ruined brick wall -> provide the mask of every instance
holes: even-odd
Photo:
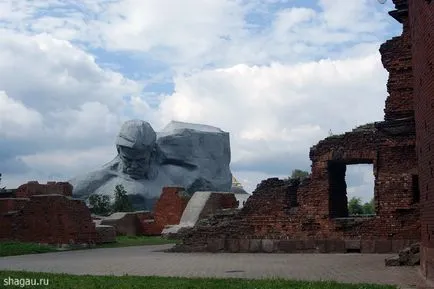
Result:
[[[95,243],[96,237],[95,225],[92,220],[90,212],[84,202],[80,200],[74,200],[62,195],[56,195],[36,195],[32,196],[25,206],[13,217],[11,239],[27,242],[31,242],[55,244],[68,244]]]
[[[385,120],[396,119],[408,117],[412,117],[414,114],[412,88],[413,90],[413,81],[411,57],[411,38],[409,26],[408,16],[405,10],[405,1],[393,1],[400,8],[389,13],[403,25],[403,31],[401,36],[392,38],[381,45],[380,50],[383,65],[389,73],[389,78],[387,84],[387,88],[389,95],[386,100],[384,112],[385,112]]]
[[[0,198],[0,239],[10,239],[12,232],[12,228],[14,217],[19,210],[20,210],[28,203],[29,199],[27,198],[19,198],[21,199],[13,198]]]
[[[194,229],[184,234],[182,250],[200,251],[205,250],[211,251],[250,252],[344,252],[353,249],[366,253],[379,253],[396,252],[413,242],[418,241],[417,234],[419,230],[418,214],[397,211],[392,215],[379,215],[374,217],[342,218],[333,219],[315,212],[324,207],[324,201],[317,195],[318,191],[312,191],[313,179],[308,179],[299,186],[295,183],[272,178],[262,182],[248,200],[241,212],[226,216],[222,213],[213,215],[212,217],[197,224]],[[298,195],[302,205],[290,205],[294,195]]]
[[[309,156],[312,162],[311,177],[298,187],[276,179],[266,180],[259,186],[240,213],[230,221],[223,220],[223,224],[215,223],[211,226],[198,226],[183,241],[193,247],[206,247],[208,241],[218,239],[231,240],[228,245],[224,242],[223,248],[237,248],[236,240],[282,240],[298,242],[303,241],[303,245],[285,245],[285,250],[300,250],[341,251],[347,249],[355,249],[364,252],[395,252],[411,242],[419,239],[420,229],[417,157],[415,149],[415,126],[412,94],[413,84],[411,61],[411,49],[409,23],[405,8],[400,3],[399,10],[390,13],[404,25],[404,32],[381,46],[382,61],[389,74],[388,89],[389,95],[386,100],[384,121],[364,125],[342,135],[328,137],[311,148]],[[353,164],[372,164],[375,179],[374,196],[376,212],[376,217],[351,218],[348,215],[345,177],[346,166]]]
[[[31,181],[26,184],[21,185],[15,192],[15,196],[18,198],[28,198],[34,195],[60,194],[66,196],[72,196],[72,189],[73,189],[72,185],[67,182],[47,182],[47,184],[40,184],[36,181]]]
[[[18,211],[22,209],[27,203],[29,200],[29,198],[4,198],[0,199],[0,214],[6,213],[14,211]]]
[[[420,201],[418,164],[416,150],[416,136],[413,95],[412,46],[408,12],[405,0],[395,0],[396,9],[389,14],[404,25],[402,35],[385,42],[380,48],[383,64],[390,74],[387,86],[389,94],[386,100],[384,121],[364,125],[342,135],[327,137],[309,150],[312,166],[310,178],[299,186],[276,179],[270,179],[262,182],[241,211],[229,221],[223,218],[220,224],[218,216],[203,225],[198,226],[185,236],[184,243],[194,248],[206,248],[211,245],[214,251],[223,250],[234,251],[249,247],[248,251],[254,251],[251,247],[263,246],[261,250],[268,252],[279,250],[288,252],[303,251],[338,252],[348,250],[359,250],[363,252],[395,252],[412,242],[420,240]],[[347,164],[372,164],[375,179],[374,196],[376,215],[372,217],[354,217],[348,215],[345,175]],[[257,240],[262,240],[258,246]]]
[[[117,235],[121,235],[134,236],[142,234],[142,227],[140,219],[147,213],[143,212],[117,212],[107,217],[102,219],[100,222],[101,225],[108,225],[114,227]]]
[[[142,235],[150,236],[159,235],[161,234],[161,226],[160,226],[156,223],[152,212],[148,211],[146,211],[138,215],[138,219],[141,227],[141,231],[140,231]]]
[[[414,94],[417,140],[417,146],[419,169],[420,174],[419,178],[421,193],[421,220],[422,224],[421,231],[422,235],[421,264],[421,268],[422,274],[432,281],[434,281],[434,172],[434,61],[434,3],[431,1],[419,0],[411,0],[409,4],[410,25],[412,41],[412,53],[414,84]]]
[[[142,218],[141,221],[143,225],[143,230],[144,234],[149,235],[159,235],[162,231],[166,225],[174,225],[179,224],[182,214],[184,211],[189,199],[188,195],[185,193],[185,189],[180,187],[164,187],[161,195],[154,207],[153,219]]]
[[[239,204],[234,194],[230,193],[231,194],[215,194],[211,196],[218,199],[219,207],[222,209],[229,209],[238,208]]]
[[[212,214],[220,210],[225,209],[229,209],[238,208],[238,202],[236,199],[235,195],[232,193],[221,193],[215,192],[217,193],[212,193],[207,201],[200,214],[199,219],[201,219],[205,218],[210,214]],[[195,193],[200,194],[200,191]]]

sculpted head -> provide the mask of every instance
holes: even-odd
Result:
[[[122,172],[134,179],[139,179],[148,178],[152,169],[152,162],[156,149],[156,133],[148,122],[137,120],[131,120],[124,123],[117,138],[116,145],[121,162]]]

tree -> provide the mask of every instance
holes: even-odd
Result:
[[[89,197],[88,202],[89,200],[90,209],[91,213],[98,215],[105,216],[109,215],[111,212],[110,198],[106,195],[102,195],[94,194]]]
[[[127,191],[124,189],[123,185],[120,184],[115,186],[115,200],[112,209],[113,212],[129,212],[133,211],[133,207],[128,195]]]
[[[375,214],[375,210],[374,199],[372,198],[370,202],[366,202],[362,206],[361,199],[357,197],[352,197],[348,203],[348,207],[349,215],[371,215]]]
[[[371,215],[375,214],[375,210],[374,199],[372,198],[370,202],[365,202],[367,203],[363,204],[363,213],[367,215]]]
[[[297,179],[301,181],[302,181],[308,177],[309,176],[309,172],[298,169],[294,169],[291,174],[291,179]]]
[[[348,211],[349,215],[360,215],[364,214],[363,207],[361,203],[361,199],[357,197],[352,197],[348,203]]]

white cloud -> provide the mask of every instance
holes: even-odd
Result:
[[[287,158],[279,160],[290,165],[291,161],[290,156],[295,153],[304,153],[304,158],[308,158],[308,148],[327,135],[330,129],[335,133],[341,133],[351,129],[356,125],[382,119],[383,115],[382,109],[386,93],[384,84],[387,78],[386,72],[381,69],[378,52],[372,50],[370,55],[358,58],[338,60],[326,60],[295,65],[273,64],[269,66],[256,66],[238,65],[230,68],[205,71],[186,77],[178,77],[175,81],[175,92],[163,100],[160,107],[161,118],[166,122],[172,119],[216,125],[231,132],[231,140],[233,147],[233,162],[252,162],[260,154],[260,160],[266,162],[266,156],[270,157],[279,153]]]
[[[39,179],[65,178],[110,160],[113,141],[121,122],[127,118],[147,119],[157,130],[173,119],[216,125],[231,133],[233,168],[236,176],[250,191],[265,177],[289,175],[293,168],[309,169],[308,148],[329,133],[330,128],[336,134],[361,124],[382,118],[386,87],[386,72],[381,66],[378,47],[390,31],[390,17],[384,11],[388,8],[369,1],[321,0],[318,7],[304,7],[304,2],[271,0],[239,1],[189,0],[183,1],[159,0],[84,0],[80,1],[58,0],[36,1],[0,0],[0,88],[0,111],[6,111],[0,118],[0,135],[9,137],[0,144],[0,153],[6,147],[10,153],[0,157],[16,168],[14,172],[26,165]],[[147,96],[140,92],[144,86],[172,77],[176,91],[161,96],[157,90],[148,93],[161,104],[149,105]],[[125,75],[148,75],[155,70],[155,74],[139,81],[133,81]],[[32,173],[22,174],[23,182],[32,179]],[[19,179],[14,175],[8,174],[13,183]],[[152,65],[165,66],[159,70]],[[124,60],[136,63],[128,65]]]
[[[373,169],[373,165],[363,164],[357,165],[348,165],[345,178],[346,180],[348,196],[348,200],[354,197],[358,197],[362,199],[362,203],[369,202],[374,196],[374,181],[375,181]]]
[[[37,111],[28,108],[21,102],[17,100],[10,98],[4,91],[0,91],[0,137],[23,138],[35,131],[39,131],[43,125],[43,118],[41,114]]]
[[[67,177],[89,167],[88,163],[92,163],[92,157],[77,157],[77,162],[82,165],[72,165],[68,160],[90,149],[95,159],[101,151],[95,148],[113,143],[121,123],[125,118],[124,111],[128,104],[123,97],[131,95],[139,95],[141,87],[135,82],[114,71],[100,67],[93,56],[67,41],[56,39],[47,34],[29,35],[3,30],[0,43],[0,135],[3,139],[0,143],[0,168],[4,175],[4,183],[8,184],[6,177],[16,178],[10,175],[21,170],[23,177],[32,173],[44,179],[54,175]]]
[[[351,1],[341,0],[321,0],[316,10],[308,7],[296,7],[297,3],[286,1],[278,1],[188,0],[184,1],[158,0],[114,0],[110,1],[84,0],[79,2],[49,0],[42,4],[35,2],[20,3],[13,1],[18,8],[4,7],[4,11],[9,11],[6,23],[17,26],[22,30],[50,34],[57,38],[88,44],[93,47],[101,47],[109,51],[126,51],[130,53],[145,53],[156,59],[170,65],[172,70],[185,72],[211,65],[222,66],[231,66],[242,63],[251,64],[266,64],[274,60],[287,63],[301,61],[326,55],[346,46],[362,42],[378,42],[390,25],[389,18],[381,6],[370,0]],[[264,18],[254,23],[247,19],[254,14]],[[46,13],[46,8],[49,4],[54,13]],[[281,9],[269,9],[270,4]],[[16,14],[19,9],[26,13]]]
[[[27,155],[22,156],[21,158],[24,163],[30,167],[36,168],[40,175],[46,175],[47,178],[54,173],[52,172],[61,172],[63,178],[67,178],[72,174],[77,174],[77,172],[84,172],[94,170],[113,159],[116,154],[116,149],[114,145],[109,146],[95,146],[87,149],[73,150],[54,150],[46,152]]]
[[[21,101],[31,108],[46,112],[58,109],[73,108],[78,108],[84,103],[90,101],[99,101],[114,109],[121,107],[123,102],[122,97],[135,92],[140,88],[133,82],[127,79],[120,74],[109,70],[104,70],[96,64],[93,56],[66,41],[56,39],[47,34],[40,34],[32,36],[16,33],[6,30],[0,30],[1,35],[0,42],[0,86],[9,96]]]

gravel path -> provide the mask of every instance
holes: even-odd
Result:
[[[276,277],[291,279],[312,280],[331,280],[355,283],[361,282],[368,283],[382,283],[399,285],[403,288],[415,288],[422,283],[417,267],[384,267],[384,259],[391,255],[383,254],[263,254],[223,253],[219,254],[205,253],[166,253],[161,251],[173,245],[160,245],[158,246],[148,246],[71,251],[0,258],[0,270],[19,270],[78,274],[105,275],[109,274],[118,275],[147,275],[201,277],[271,278]]]

